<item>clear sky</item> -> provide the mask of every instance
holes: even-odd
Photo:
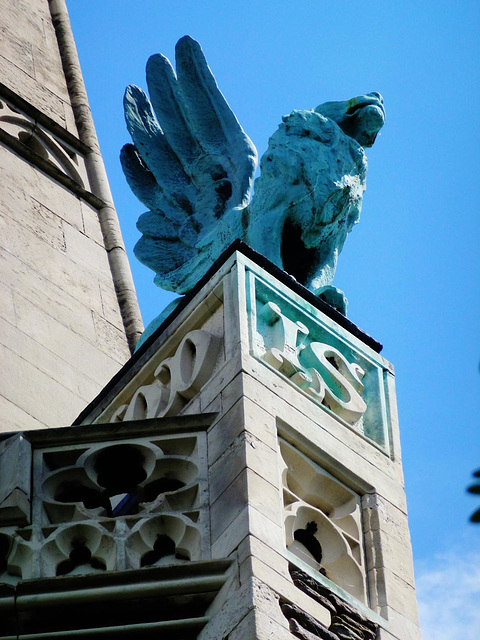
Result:
[[[369,155],[368,185],[360,223],[350,235],[340,258],[335,283],[349,298],[349,318],[385,345],[383,355],[395,364],[407,495],[425,640],[476,640],[480,635],[480,527],[468,524],[469,515],[480,504],[465,492],[473,470],[480,467],[479,394],[479,298],[480,48],[480,3],[476,0],[450,1],[320,0],[196,0],[67,0],[95,122],[132,266],[145,324],[155,317],[172,297],[152,285],[153,272],[136,262],[131,249],[139,237],[134,224],[144,208],[129,191],[119,165],[118,151],[129,138],[123,121],[122,96],[127,83],[146,87],[144,68],[148,56],[159,51],[173,60],[175,42],[186,33],[200,41],[219,85],[244,128],[262,155],[283,114],[373,91],[383,93],[388,120]]]

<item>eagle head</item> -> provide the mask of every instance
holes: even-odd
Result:
[[[382,97],[378,92],[373,92],[368,94],[355,97],[347,101],[326,102],[314,108],[316,112],[336,122],[346,135],[354,139],[363,147],[371,147],[374,143],[378,133],[385,123],[385,110]]]

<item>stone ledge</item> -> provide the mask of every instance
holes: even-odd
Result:
[[[133,437],[138,438],[151,435],[159,436],[171,433],[179,434],[188,433],[194,430],[207,431],[217,414],[213,413],[204,413],[202,414],[190,414],[165,418],[156,418],[143,420],[112,423],[101,423],[90,425],[86,428],[80,428],[73,426],[40,429],[22,432],[23,436],[36,447],[55,446],[60,446],[74,443],[77,444],[93,442],[101,442],[114,439],[120,440]],[[14,432],[0,432],[0,441],[17,434],[18,430]]]
[[[0,592],[0,608],[3,612],[0,638],[5,639],[12,637],[19,639],[87,637],[91,638],[116,637],[134,638],[136,633],[142,632],[142,637],[158,637],[159,632],[167,634],[179,633],[181,638],[195,638],[209,620],[206,611],[228,579],[232,560],[213,560],[133,571],[124,571],[90,575],[21,581],[15,589],[3,586]],[[185,618],[186,610],[190,615]]]

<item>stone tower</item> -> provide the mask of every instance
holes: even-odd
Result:
[[[404,493],[392,366],[379,355],[380,344],[248,247],[238,243],[230,249],[70,427],[6,434],[0,445],[0,469],[4,470],[0,503],[0,564],[3,568],[0,606],[8,623],[2,638],[69,638],[73,632],[83,637],[102,638],[120,632],[124,638],[153,637],[211,640],[419,640],[412,562]]]
[[[63,0],[5,0],[0,11],[0,220],[0,285],[2,308],[0,348],[2,372],[0,387],[1,430],[61,425],[71,421],[127,359],[142,328],[135,292],[91,117],[66,10]]]
[[[114,213],[99,156],[63,2],[39,0],[24,5],[11,0],[2,15],[8,48],[0,55],[6,81],[0,86],[2,224],[8,227],[2,259],[6,364],[5,417],[0,436],[0,640],[90,638],[209,640],[420,640],[403,481],[393,366],[380,355],[382,345],[248,246],[236,241],[116,374],[141,328]]]

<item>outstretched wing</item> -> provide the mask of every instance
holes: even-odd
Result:
[[[128,183],[135,194],[150,210],[139,218],[137,226],[143,235],[134,252],[140,260],[157,272],[156,282],[164,287],[182,292],[182,274],[177,272],[173,279],[168,275],[195,257],[196,249],[206,235],[228,210],[247,205],[257,163],[256,149],[241,127],[218,87],[198,42],[185,35],[176,45],[176,73],[167,58],[159,54],[152,56],[147,63],[147,81],[150,100],[142,90],[134,86],[128,87],[124,98],[125,115],[128,129],[134,144],[125,145],[121,153],[121,161]]]

